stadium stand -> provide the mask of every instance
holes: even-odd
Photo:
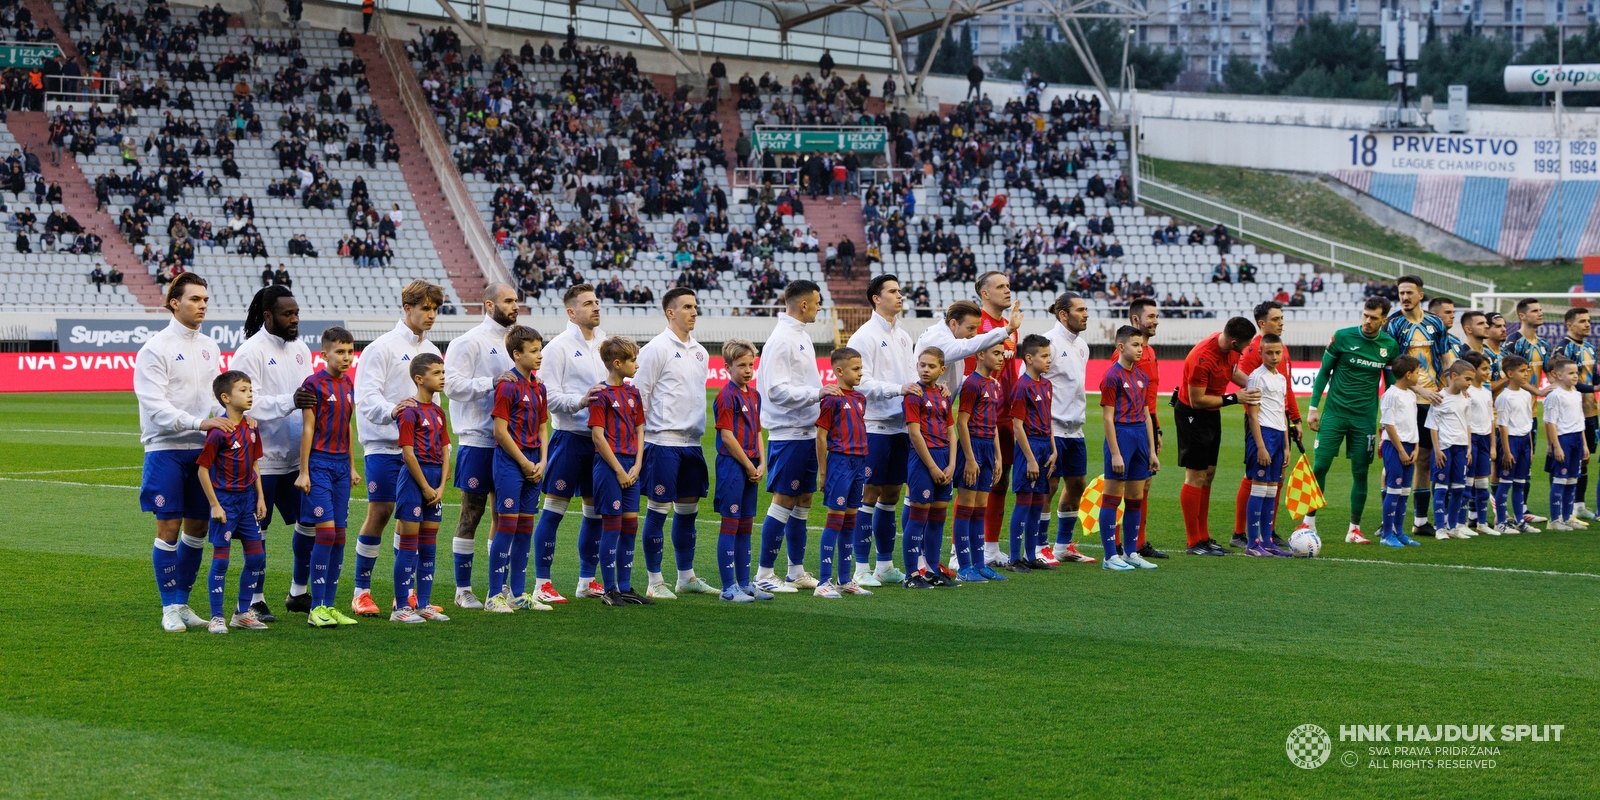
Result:
[[[1334,178],[1403,212],[1515,260],[1550,260],[1559,256],[1571,258],[1600,250],[1600,181],[1564,180],[1558,201],[1555,181],[1477,177],[1400,175],[1367,171],[1344,170],[1331,173]],[[1558,213],[1564,217],[1565,225],[1558,225]]]
[[[133,75],[118,97],[119,111],[114,117],[76,115],[76,161],[90,182],[117,174],[107,187],[108,211],[122,223],[144,211],[148,233],[142,236],[121,224],[150,275],[165,278],[177,260],[211,280],[214,309],[244,309],[263,281],[263,270],[285,265],[306,308],[345,311],[390,309],[400,286],[416,277],[444,285],[449,302],[460,308],[460,298],[400,169],[397,150],[406,147],[369,91],[365,70],[383,70],[383,64],[354,58],[331,31],[228,27],[224,30],[201,22],[210,9],[151,5],[143,14],[71,14],[80,28],[73,32],[91,71],[117,57],[111,43],[120,32],[121,66]],[[341,238],[354,234],[386,247],[381,266],[363,268],[339,253]],[[304,234],[317,255],[289,255],[290,242]],[[390,215],[397,209],[401,223],[389,235]],[[96,139],[93,153],[82,144]]]

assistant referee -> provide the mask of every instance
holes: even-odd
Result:
[[[1259,391],[1225,392],[1230,382],[1243,387],[1248,378],[1237,366],[1241,353],[1256,334],[1255,324],[1242,316],[1228,319],[1222,332],[1209,336],[1194,347],[1185,359],[1182,380],[1173,398],[1175,426],[1179,452],[1178,464],[1186,470],[1180,498],[1187,538],[1187,553],[1191,555],[1226,555],[1229,551],[1210,538],[1208,524],[1211,487],[1216,473],[1222,432],[1220,408],[1240,403],[1253,404],[1259,401]]]

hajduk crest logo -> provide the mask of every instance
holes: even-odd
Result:
[[[1303,724],[1291,731],[1286,741],[1286,752],[1291,763],[1302,769],[1315,769],[1323,765],[1328,759],[1331,753],[1331,739],[1323,728],[1314,724]]]

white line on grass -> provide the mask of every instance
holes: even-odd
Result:
[[[58,429],[0,429],[0,433],[11,432],[44,433],[71,434],[96,435],[141,436],[140,432],[134,431],[101,431]]]
[[[112,467],[67,469],[14,472],[2,472],[0,476],[15,476],[97,472],[137,470],[143,468],[141,465]]]
[[[1538,570],[1471,565],[1425,563],[1421,562],[1402,562],[1374,559],[1330,558],[1319,558],[1319,560],[1347,563],[1360,563],[1399,566],[1426,567],[1478,571],[1590,578],[1600,578],[1600,574],[1581,572],[1567,572],[1548,570]]]

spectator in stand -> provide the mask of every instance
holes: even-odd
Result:
[[[1218,249],[1219,254],[1226,255],[1230,253],[1232,240],[1224,224],[1218,223],[1211,231],[1213,243]]]
[[[1287,305],[1290,301],[1291,298],[1289,293],[1284,287],[1279,287],[1276,292],[1273,298],[1274,301]]]
[[[1215,284],[1231,284],[1233,280],[1226,258],[1224,256],[1214,267],[1211,274],[1211,282]]]
[[[103,286],[107,283],[107,278],[106,274],[100,265],[96,264],[89,276],[90,282],[96,286],[97,293],[103,290]]]
[[[1321,293],[1324,289],[1324,284],[1323,280],[1319,274],[1313,274],[1309,291],[1312,293]]]
[[[1242,284],[1256,282],[1256,267],[1245,258],[1241,257],[1237,266],[1238,282]]]
[[[1289,307],[1305,307],[1307,302],[1306,296],[1304,292],[1297,288],[1288,303]]]
[[[261,284],[263,288],[271,286],[274,284],[275,273],[270,264],[265,266],[261,275]]]
[[[273,284],[288,288],[292,288],[293,282],[289,272],[281,262],[273,277]]]
[[[122,285],[124,276],[122,272],[113,265],[108,265],[108,283],[113,286],[117,286]]]
[[[1309,288],[1309,283],[1304,273],[1299,274],[1294,284],[1294,288],[1296,291],[1303,292]]]

